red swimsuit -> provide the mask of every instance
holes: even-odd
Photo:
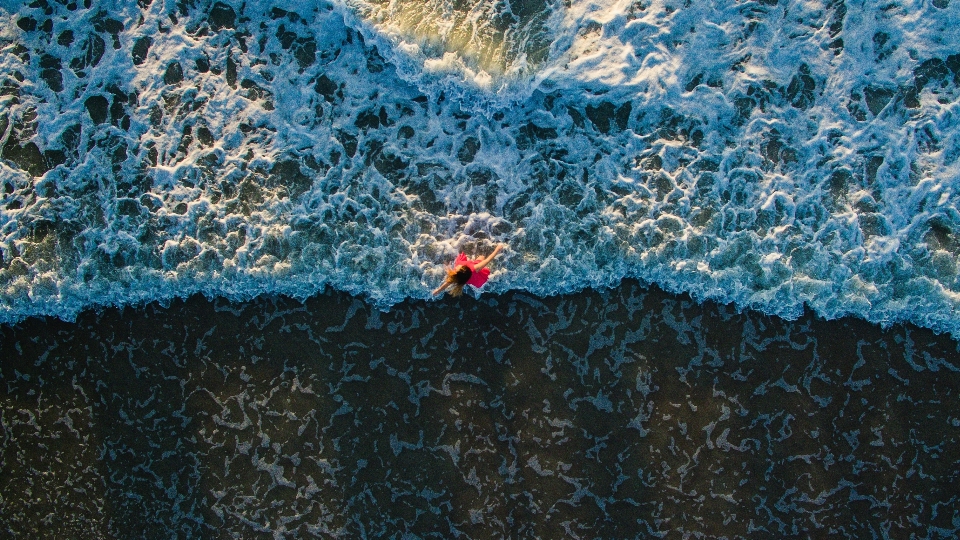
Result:
[[[489,268],[484,267],[478,270],[474,269],[475,265],[481,262],[483,259],[468,260],[464,253],[460,253],[455,261],[454,266],[455,267],[462,265],[466,266],[471,270],[472,274],[466,284],[471,285],[478,288],[482,286],[488,279],[490,272]]]

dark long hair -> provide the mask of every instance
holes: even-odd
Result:
[[[452,296],[458,296],[462,293],[463,287],[469,280],[473,274],[470,268],[465,265],[460,265],[452,269],[448,269],[446,281],[453,284],[449,291]]]

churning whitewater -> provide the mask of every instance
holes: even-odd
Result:
[[[629,276],[676,291],[793,318],[806,307],[827,319],[849,314],[882,324],[907,321],[958,337],[960,210],[960,3],[941,0],[847,6],[844,2],[531,1],[506,3],[425,1],[265,2],[36,0],[29,4],[0,1],[0,192],[0,323],[46,314],[68,319],[91,307],[161,301],[197,293],[237,299],[274,292],[305,299],[328,286],[366,297],[382,309],[408,298],[427,298],[458,251],[479,255],[506,243],[485,291],[526,290],[541,296],[612,285]]]

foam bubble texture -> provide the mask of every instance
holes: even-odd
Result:
[[[525,289],[541,296],[610,285],[629,275],[692,295],[793,318],[807,306],[826,318],[854,315],[883,325],[905,320],[960,337],[958,263],[960,228],[958,189],[960,62],[957,3],[847,6],[844,2],[793,4],[770,2],[713,6],[672,2],[515,3],[494,13],[470,2],[451,12],[427,1],[419,26],[387,3],[272,3],[127,1],[61,4],[39,0],[26,6],[3,5],[0,35],[0,151],[0,320],[11,323],[36,314],[70,318],[85,308],[168,299],[197,292],[236,299],[272,292],[307,298],[327,286],[365,296],[382,308],[408,298],[426,298],[458,251],[481,255],[506,242],[485,291]],[[477,29],[467,40],[449,28],[463,18]]]

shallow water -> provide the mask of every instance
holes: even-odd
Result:
[[[847,537],[949,538],[958,535],[957,468],[960,431],[960,343],[921,328],[897,326],[885,331],[859,320],[824,321],[806,314],[794,322],[672,295],[628,281],[616,289],[541,299],[522,292],[437,302],[406,301],[385,312],[343,293],[327,292],[305,302],[263,298],[242,305],[193,297],[183,303],[82,314],[76,324],[34,319],[0,329],[0,463],[0,517],[13,537],[101,537],[143,531],[143,536],[422,538]]]
[[[386,307],[407,298],[426,298],[458,250],[480,256],[498,242],[509,245],[487,290],[524,290],[543,296],[611,285],[632,276],[674,291],[794,318],[806,307],[829,319],[851,314],[882,325],[905,321],[959,336],[960,179],[958,2],[824,3],[538,2],[495,4],[480,2],[275,2],[250,4],[114,0],[107,3],[38,1],[0,5],[1,132],[0,321],[14,322],[35,314],[70,319],[91,306],[132,304],[202,293],[236,300],[280,293],[304,299],[330,285]]]

